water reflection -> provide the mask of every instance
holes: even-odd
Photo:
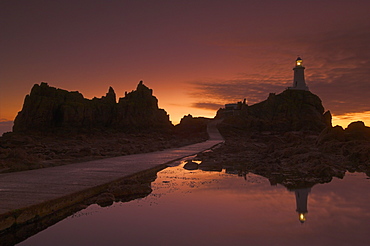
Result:
[[[308,213],[307,204],[308,200],[308,196],[311,190],[311,188],[302,188],[304,189],[299,189],[291,190],[295,192],[296,202],[296,212],[298,213],[298,217],[300,222],[303,223],[306,221],[306,214]]]
[[[273,180],[250,173],[245,169],[218,167],[207,167],[208,171],[204,171],[199,168],[193,168],[201,163],[190,160],[179,165],[159,172],[156,180],[151,183],[152,192],[143,198],[124,203],[115,201],[113,205],[103,208],[96,205],[92,205],[26,240],[21,245],[162,245],[267,245],[366,245],[370,238],[367,232],[370,219],[369,197],[362,195],[368,191],[370,183],[363,174],[347,174],[344,180],[335,179],[329,184],[310,186],[302,186],[300,181],[296,187],[290,179],[286,187]],[[193,167],[185,169],[185,165],[190,162]]]
[[[276,186],[279,184],[285,187],[289,192],[293,192],[295,196],[296,213],[297,213],[298,220],[302,225],[307,221],[308,207],[308,198],[312,188],[319,184],[330,183],[334,177],[322,176],[318,176],[312,175],[308,177],[304,177],[296,176],[294,173],[288,172],[286,173],[259,173],[258,175],[266,178],[269,182],[271,186]],[[252,174],[246,166],[240,165],[220,165],[219,163],[215,164],[209,163],[210,162],[204,163],[196,159],[196,156],[192,156],[187,160],[181,162],[180,166],[187,170],[196,170],[208,172],[216,172],[229,174],[236,175],[243,178],[247,181],[247,177]],[[351,184],[352,186],[356,186],[356,184]],[[365,177],[365,174],[360,174]],[[370,215],[368,212],[367,215]]]
[[[15,225],[9,229],[0,232],[0,246],[14,245],[21,242],[30,237],[40,232],[72,215],[73,215],[93,204],[96,204],[101,207],[107,207],[113,205],[114,202],[127,202],[148,196],[152,191],[151,184],[156,178],[157,169],[152,171],[149,171],[139,176],[134,177],[111,183],[102,193],[84,201],[83,203],[77,204],[57,211],[50,215],[38,219],[30,223],[23,225]]]
[[[308,196],[311,191],[311,187],[303,188],[291,188],[294,187],[301,187],[308,184],[304,182],[306,181],[299,179],[295,179],[297,180],[290,181],[286,187],[289,190],[295,193],[296,203],[296,211],[298,214],[298,220],[303,224],[306,220],[308,211],[307,206],[308,200]],[[237,169],[230,166],[224,167],[220,165],[214,166],[216,165],[201,165],[202,161],[194,160],[192,158],[182,162],[183,168],[187,170],[197,170],[219,172],[225,171],[225,173],[230,174],[234,174],[244,178],[246,181],[248,172],[246,168],[241,168]],[[268,177],[271,185],[277,185],[278,182],[276,178],[276,174]],[[316,185],[311,183],[310,181],[309,185]]]

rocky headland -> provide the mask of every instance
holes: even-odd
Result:
[[[0,138],[0,172],[18,171],[59,165],[110,157],[156,151],[190,144],[206,140],[208,136],[205,129],[207,119],[198,119],[187,115],[176,128],[170,121],[166,111],[158,107],[158,101],[151,90],[140,81],[135,90],[128,93],[117,101],[115,91],[110,87],[106,95],[101,98],[85,99],[81,93],[68,91],[51,87],[47,83],[35,84],[30,93],[25,98],[23,107],[14,121],[13,132],[3,134]]]
[[[233,110],[221,109],[217,112],[216,118],[224,118],[224,124],[228,124],[232,127],[256,132],[271,131],[278,132],[301,131],[321,132],[325,128],[331,126],[331,115],[329,111],[325,111],[320,98],[309,91],[299,90],[286,90],[280,94],[270,93],[267,99],[259,103],[250,106],[243,102],[238,102],[238,108]]]
[[[220,171],[225,168],[227,172],[244,175],[250,172],[267,177],[273,185],[279,183],[289,188],[310,187],[318,183],[330,182],[333,177],[343,178],[346,171],[355,172],[365,172],[370,178],[370,128],[365,126],[363,122],[353,122],[345,129],[339,126],[332,127],[331,120],[331,115],[329,111],[325,112],[320,98],[308,91],[287,90],[278,95],[272,94],[263,102],[249,106],[240,102],[238,109],[230,110],[222,109],[218,111],[217,117],[225,119],[218,127],[225,140],[224,144],[210,151],[198,155],[197,159],[202,161],[200,165],[193,165],[193,169]]]

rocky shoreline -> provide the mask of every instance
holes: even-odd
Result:
[[[14,133],[8,133],[0,137],[0,172],[8,172],[28,170],[68,164],[99,159],[119,156],[151,152],[183,146],[204,141],[209,137],[205,131],[191,134],[175,133],[131,133],[131,134],[120,132],[99,132],[80,134],[66,137],[61,134],[30,134],[26,135]]]
[[[219,109],[216,118],[222,118],[223,122],[219,125],[219,129],[225,140],[225,144],[212,151],[199,154],[197,158],[202,161],[198,168],[205,170],[215,170],[219,171],[223,169],[231,173],[237,173],[242,176],[250,172],[266,177],[273,185],[279,183],[289,188],[310,187],[318,183],[330,182],[333,177],[343,178],[346,172],[363,172],[370,176],[370,127],[365,126],[363,122],[353,122],[345,129],[339,126],[332,127],[331,115],[330,111],[325,111],[320,98],[309,91],[288,89],[277,95],[271,93],[265,101],[249,106],[244,101],[238,103],[236,108],[228,109]]]
[[[275,184],[279,183],[289,188],[306,187],[310,187],[318,183],[326,183],[331,181],[333,177],[343,178],[346,172],[365,172],[370,178],[370,128],[365,126],[362,122],[353,122],[345,131],[340,126],[324,129],[320,135],[315,132],[305,131],[293,131],[281,133],[269,131],[261,132],[250,132],[230,126],[224,123],[219,125],[219,130],[225,139],[225,143],[221,146],[210,151],[198,154],[196,159],[202,161],[200,165],[192,168],[197,169],[219,171],[226,168],[226,172],[237,173],[241,176],[245,175],[250,172],[266,177],[270,180],[271,184]]]
[[[86,99],[78,92],[71,92],[51,87],[45,83],[33,86],[30,94],[26,96],[22,111],[18,115],[14,122],[13,133],[7,133],[0,137],[0,172],[22,171],[110,157],[150,152],[187,145],[204,141],[208,138],[207,129],[208,119],[185,116],[177,126],[173,126],[166,112],[158,107],[158,101],[151,90],[141,81],[135,90],[116,101],[116,95],[112,87],[103,98]],[[270,93],[267,99],[254,105],[247,105],[245,100],[238,103],[236,108],[218,110],[216,119],[224,119],[218,127],[226,142],[220,147],[211,151],[199,154],[197,158],[203,162],[199,165],[190,162],[187,168],[219,171],[225,168],[229,172],[236,172],[242,175],[251,172],[267,177],[272,184],[280,183],[286,186],[311,186],[316,183],[330,182],[333,177],[342,178],[346,171],[364,172],[370,177],[370,128],[365,126],[363,122],[353,122],[344,130],[340,126],[332,127],[330,111],[325,111],[320,98],[309,91],[293,90],[286,90],[279,94]]]
[[[26,170],[49,167],[104,158],[150,152],[179,147],[204,141],[209,137],[206,130],[209,119],[203,118],[194,118],[190,115],[184,117],[176,127],[172,124],[166,111],[158,107],[158,101],[151,90],[140,81],[135,90],[125,93],[124,97],[119,98],[117,103],[115,91],[110,87],[106,95],[99,98],[87,99],[80,93],[76,91],[68,91],[52,87],[45,83],[35,84],[31,90],[30,94],[26,95],[22,109],[14,120],[13,132],[3,134],[0,138],[0,173]]]

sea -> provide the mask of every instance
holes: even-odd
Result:
[[[93,204],[73,214],[51,226],[29,237],[17,245],[38,246],[113,245],[164,246],[168,245],[185,246],[202,246],[251,245],[318,246],[361,246],[370,245],[370,178],[363,173],[347,173],[343,179],[333,178],[330,183],[317,184],[311,187],[300,187],[296,189],[288,189],[281,184],[271,185],[267,178],[251,173],[223,169],[215,171],[185,170],[184,159],[157,173],[157,177],[151,184],[152,192],[145,197],[125,202],[115,202],[111,205],[103,207]]]

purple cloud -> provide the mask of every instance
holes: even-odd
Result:
[[[291,70],[298,49],[301,52],[304,60],[306,81],[311,91],[322,99],[323,105],[337,115],[346,113],[370,111],[370,35],[369,30],[370,26],[366,25],[352,29],[341,30],[288,40],[282,40],[278,43],[274,43],[275,53],[270,47],[268,52],[255,54],[250,47],[250,40],[243,45],[239,39],[237,46],[230,44],[233,48],[241,47],[240,52],[248,53],[255,63],[252,69],[255,73],[239,73],[235,79],[221,80],[217,79],[205,81],[197,81],[191,83],[194,89],[190,94],[195,98],[202,98],[192,106],[200,108],[204,108],[205,103],[222,104],[240,101],[246,98],[249,105],[259,102],[267,98],[270,92],[277,93],[281,92],[292,83],[293,74]],[[281,63],[277,62],[281,56]],[[297,49],[298,43],[301,47]],[[266,66],[265,61],[269,61]]]

